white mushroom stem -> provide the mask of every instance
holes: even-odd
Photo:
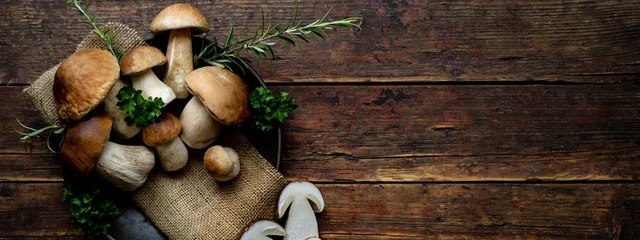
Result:
[[[119,78],[108,94],[104,102],[105,111],[108,113],[113,123],[112,130],[116,137],[123,139],[128,139],[134,136],[142,130],[134,125],[135,126],[128,126],[125,120],[126,115],[117,105],[118,100],[117,95],[121,88],[125,86],[125,85]]]
[[[158,146],[156,148],[160,162],[164,170],[169,172],[176,171],[182,168],[187,164],[188,158],[188,151],[186,147],[182,141],[179,137],[175,137],[173,140],[166,144]]]
[[[252,224],[244,230],[245,231],[239,240],[269,240],[273,239],[267,236],[285,236],[286,234],[285,230],[278,224],[274,222],[266,220],[261,220]]]
[[[142,91],[142,94],[145,99],[149,97],[155,98],[160,97],[165,104],[165,106],[175,99],[176,96],[170,87],[169,87],[159,79],[151,69],[150,69],[138,75],[131,76],[132,82],[132,86],[137,89]]]
[[[184,77],[193,70],[193,55],[191,35],[190,28],[170,30],[166,55],[168,60],[166,73],[163,81],[173,90],[177,98],[182,99],[186,98],[190,95],[184,82]]]
[[[180,120],[182,129],[180,137],[185,144],[191,148],[198,149],[202,149],[212,144],[216,139],[220,133],[222,126],[218,121],[214,119],[198,97],[194,96],[185,106],[180,116]]]
[[[316,218],[314,212],[321,212],[324,207],[324,200],[319,190],[312,183],[306,182],[293,182],[286,186],[279,198],[278,211],[278,218],[282,218],[288,208],[289,212],[285,227],[287,234],[284,238],[284,240],[295,240],[319,238],[319,233]]]
[[[95,167],[96,171],[104,178],[119,188],[126,191],[132,191],[143,185],[146,180],[149,173],[153,168],[155,163],[155,157],[153,152],[148,148],[144,146],[132,146],[122,145],[111,142],[106,142],[103,152]]]

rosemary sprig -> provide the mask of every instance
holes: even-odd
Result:
[[[219,47],[219,43],[215,36],[212,39],[212,43],[202,49],[199,54],[194,55],[194,61],[196,65],[201,61],[211,65],[231,70],[233,65],[237,66],[244,72],[244,67],[248,65],[249,60],[240,53],[245,53],[252,54],[255,58],[258,66],[262,67],[261,58],[265,58],[269,60],[273,60],[275,56],[272,46],[280,42],[285,50],[291,46],[298,46],[302,59],[304,56],[300,41],[309,42],[313,35],[320,41],[330,41],[325,30],[332,30],[337,27],[359,28],[359,22],[363,19],[358,17],[345,18],[341,20],[325,22],[326,19],[331,11],[331,9],[320,19],[306,25],[302,25],[298,20],[298,4],[297,0],[292,21],[283,28],[278,25],[272,25],[270,20],[266,25],[263,8],[261,11],[262,24],[260,29],[256,29],[254,34],[248,36],[249,30],[245,31],[238,36],[234,36],[234,29],[231,25],[230,31],[223,45]]]
[[[38,129],[32,128],[27,126],[22,123],[16,118],[16,120],[21,127],[30,131],[31,132],[22,132],[14,128],[14,131],[20,135],[20,139],[25,141],[25,148],[30,147],[30,151],[32,150],[35,139],[45,134],[47,135],[46,143],[48,148],[50,152],[57,153],[51,146],[51,138],[54,134],[59,135],[64,134],[66,130],[66,126],[60,125],[52,125],[42,128]],[[58,149],[61,148],[62,143],[64,137],[62,137],[58,145]]]
[[[123,53],[117,50],[113,47],[116,43],[116,35],[109,35],[110,29],[103,26],[98,28],[95,21],[99,19],[94,16],[90,15],[87,10],[92,3],[88,0],[84,6],[81,5],[80,0],[72,0],[69,2],[69,6],[70,6],[78,10],[80,14],[81,14],[88,20],[82,20],[79,22],[89,25],[93,27],[93,32],[103,40],[107,46],[107,50],[113,54],[118,60],[122,57]]]

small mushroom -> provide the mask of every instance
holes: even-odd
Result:
[[[122,70],[122,74],[126,76],[131,76],[132,87],[141,90],[144,98],[153,97],[151,98],[160,97],[165,104],[165,106],[175,99],[176,96],[172,89],[160,80],[151,69],[153,67],[163,65],[167,61],[163,53],[157,48],[149,46],[139,46],[126,53],[120,60],[120,66]]]
[[[190,91],[194,94],[194,98],[201,99],[211,115],[223,124],[230,126],[239,126],[244,124],[250,117],[250,108],[248,99],[250,94],[247,87],[239,76],[227,70],[217,67],[209,66],[197,69],[190,73],[185,78],[185,82]]]
[[[218,181],[224,182],[229,181],[233,179],[239,174],[240,170],[240,166],[239,157],[237,153],[233,149],[228,147],[217,146],[213,146],[206,151],[204,157],[204,164],[207,171]]]
[[[112,131],[117,138],[123,139],[127,139],[131,138],[137,134],[142,130],[134,125],[129,126],[125,120],[127,116],[120,108],[117,104],[118,100],[117,95],[121,88],[125,86],[125,83],[118,79],[115,84],[109,92],[104,102],[104,106],[105,110],[109,115],[113,123]]]
[[[244,233],[241,235],[240,240],[271,240],[270,236],[285,236],[286,234],[285,230],[279,224],[272,221],[264,220],[260,220],[253,223],[245,229]]]
[[[189,93],[184,84],[184,78],[189,72],[193,71],[193,59],[192,40],[191,33],[207,33],[210,29],[209,23],[203,13],[192,5],[184,3],[178,3],[170,6],[164,9],[155,17],[150,26],[150,31],[154,34],[170,31],[169,36],[166,54],[167,54],[168,62],[164,81],[174,92],[179,99],[183,99],[188,97]]]
[[[149,173],[153,168],[155,164],[155,160],[154,153],[148,147],[142,146],[134,146],[122,145],[111,142],[107,142],[104,148],[104,150],[97,163],[95,169],[101,176],[119,188],[125,191],[132,191],[143,185],[146,180]]]
[[[69,127],[65,135],[63,144],[60,153],[60,158],[65,166],[70,167],[74,176],[81,177],[86,177],[93,169],[102,153],[106,143],[109,139],[112,123],[111,119],[107,115],[102,114],[83,121]]]
[[[322,195],[316,186],[309,182],[292,182],[284,188],[279,198],[277,212],[277,216],[279,219],[283,217],[287,209],[289,209],[288,218],[285,225],[285,229],[287,234],[284,239],[294,240],[319,238],[317,222],[314,212],[322,212],[324,205],[324,201]]]
[[[176,171],[182,168],[187,164],[188,158],[188,150],[182,141],[178,136],[181,130],[181,127],[179,119],[173,115],[168,113],[163,113],[160,117],[159,121],[153,124],[146,126],[142,131],[143,142],[148,146],[155,147],[161,164],[164,170],[171,172]]]
[[[180,116],[180,120],[182,128],[180,135],[180,137],[185,144],[191,148],[196,149],[202,149],[212,144],[218,137],[222,128],[222,125],[212,117],[202,103],[197,97],[193,97],[185,106]]]
[[[57,70],[54,77],[53,90],[57,114],[65,122],[70,123],[78,121],[84,117],[104,100],[112,87],[119,78],[120,70],[117,60],[112,54],[104,50],[92,49],[80,50],[76,52],[63,61]]]

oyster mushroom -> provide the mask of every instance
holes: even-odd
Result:
[[[167,113],[162,113],[158,122],[149,125],[142,130],[142,138],[144,143],[148,146],[155,147],[161,164],[164,170],[169,172],[176,171],[182,168],[187,164],[188,158],[188,150],[182,141],[178,136],[181,130],[181,126],[178,118],[171,114]]]
[[[288,240],[310,239],[319,238],[317,222],[314,212],[322,212],[324,205],[324,201],[322,195],[316,186],[309,182],[292,182],[284,188],[279,198],[277,209],[277,216],[279,219],[283,217],[287,209],[289,209],[288,218],[285,225],[285,229],[288,235],[283,239]]]
[[[112,87],[119,78],[120,70],[117,60],[112,54],[107,51],[95,49],[89,49],[85,50],[80,50],[76,52],[63,61],[57,70],[54,77],[53,90],[57,114],[65,122],[70,123],[78,121],[84,117],[104,100]]]
[[[285,236],[286,234],[285,230],[279,224],[272,221],[264,220],[260,220],[253,223],[247,227],[242,235],[241,234],[240,240],[271,240],[270,236]]]
[[[151,97],[153,98],[160,97],[166,106],[167,105],[176,98],[176,96],[172,89],[160,80],[151,69],[156,66],[162,65],[167,61],[163,53],[157,48],[149,46],[139,46],[126,53],[120,60],[120,66],[122,70],[122,74],[126,76],[131,76],[131,81],[133,87],[142,91],[142,96],[145,98]]]
[[[184,3],[178,3],[170,6],[164,9],[155,17],[150,26],[150,31],[154,34],[158,34],[164,32],[169,31],[169,36],[167,50],[166,52],[168,60],[164,81],[174,92],[179,99],[183,99],[188,97],[189,93],[184,84],[184,78],[189,72],[193,71],[193,55],[191,33],[207,33],[210,29],[209,23],[203,13],[192,5]]]
[[[134,146],[122,145],[108,141],[105,145],[103,152],[98,161],[95,168],[100,175],[117,187],[125,191],[132,191],[143,185],[146,180],[149,173],[153,168],[155,164],[155,160],[154,153],[148,147],[142,146]]]

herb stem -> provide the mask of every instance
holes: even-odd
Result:
[[[113,46],[115,43],[115,36],[107,36],[110,30],[103,27],[98,27],[96,24],[96,18],[88,13],[87,10],[90,5],[89,1],[84,7],[80,4],[79,0],[71,0],[70,6],[78,10],[87,20],[80,22],[91,25],[93,29],[93,32],[105,42],[107,50],[115,56],[119,60],[122,55],[119,51],[115,50]]]

